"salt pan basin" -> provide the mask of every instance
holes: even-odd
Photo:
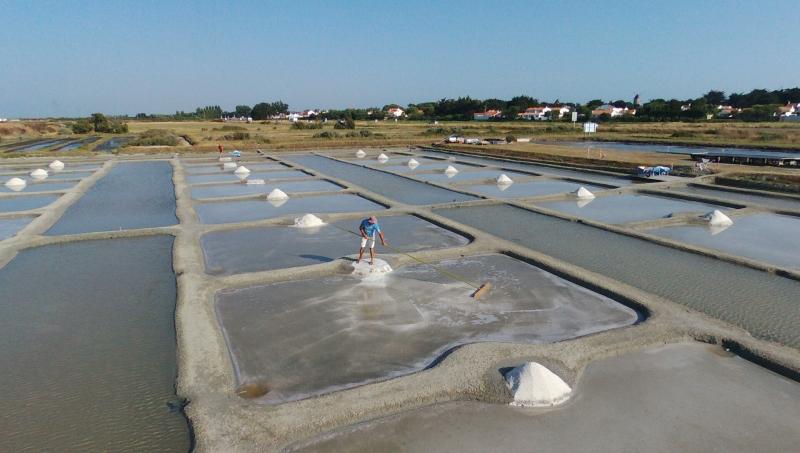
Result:
[[[800,418],[800,384],[761,368],[754,364],[703,345],[670,345],[590,363],[579,385],[579,397],[557,409],[528,409],[474,402],[457,402],[435,405],[324,434],[287,450],[310,452],[360,451],[425,452],[577,452],[752,452],[756,451],[781,452],[796,451],[800,438],[797,422]]]
[[[307,181],[298,181],[278,183],[274,182],[262,184],[247,184],[239,183],[194,187],[191,189],[192,197],[198,199],[259,194],[269,194],[273,189],[278,188],[288,193],[311,192],[333,192],[342,190],[342,187],[327,181],[319,180],[309,180]]]
[[[206,272],[213,274],[229,274],[260,271],[322,263],[356,253],[360,244],[359,238],[336,227],[357,231],[359,218],[313,228],[279,227],[253,228],[215,232],[204,235],[201,240],[206,266]],[[414,216],[379,217],[381,226],[392,246],[407,252],[459,246],[468,243],[467,239]],[[382,248],[378,241],[376,248],[379,255],[392,252]]]
[[[44,182],[39,182],[35,180],[30,181],[22,190],[13,190],[4,185],[0,185],[0,192],[24,192],[28,193],[33,192],[38,192],[62,190],[66,190],[71,188],[77,183],[73,182],[51,181],[49,179]]]
[[[19,196],[4,198],[0,198],[0,212],[15,212],[41,208],[50,204],[59,198],[59,195],[39,195],[35,196]]]
[[[492,180],[496,184],[496,180],[501,174],[505,174],[516,182],[519,179],[532,177],[533,175],[506,171],[499,169],[495,170],[462,171],[454,175],[449,175],[442,173],[428,173],[418,174],[413,177],[427,181],[436,182],[460,181],[481,180]]]
[[[556,341],[632,324],[637,320],[637,312],[612,300],[525,263],[503,255],[487,255],[439,262],[439,266],[475,281],[491,281],[494,285],[490,294],[479,302],[469,297],[473,288],[442,275],[428,265],[415,265],[398,268],[381,279],[360,279],[348,273],[312,280],[304,280],[220,291],[216,298],[216,310],[227,340],[239,384],[260,384],[272,390],[261,398],[261,402],[276,403],[299,399],[402,375],[423,369],[448,350],[462,344],[487,341],[539,343]]]
[[[252,172],[268,171],[275,170],[290,170],[291,168],[282,164],[276,163],[263,163],[239,162],[239,165],[243,165]],[[184,168],[186,173],[191,175],[204,174],[218,174],[222,172],[220,163],[216,165],[185,165]]]
[[[327,195],[296,197],[288,199],[283,203],[276,206],[264,200],[215,202],[194,205],[201,222],[208,224],[233,223],[272,218],[290,214],[346,212],[372,211],[383,210],[383,206],[356,195],[348,194],[339,194],[335,195]]]
[[[588,184],[569,181],[553,180],[538,180],[526,182],[516,182],[509,186],[503,186],[500,189],[495,181],[489,184],[474,185],[464,186],[463,189],[472,191],[493,197],[502,198],[513,198],[537,196],[549,195],[574,191],[583,186],[592,191],[604,190],[605,188]]]
[[[204,174],[188,175],[185,180],[190,184],[214,182],[235,182],[240,180],[234,172],[220,172],[211,174]],[[310,174],[297,170],[281,170],[279,171],[269,171],[253,172],[248,175],[249,178],[270,180],[277,179],[300,178],[312,176]]]
[[[21,218],[4,219],[0,219],[0,241],[8,238],[13,236],[20,230],[26,226],[33,220],[33,217],[19,217]]]

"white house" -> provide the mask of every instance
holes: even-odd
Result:
[[[570,108],[567,106],[539,106],[537,107],[529,107],[523,112],[518,114],[518,117],[527,120],[543,120],[556,115],[560,119],[566,114],[570,112]]]
[[[398,118],[402,117],[406,115],[405,111],[402,108],[398,107],[392,107],[388,109],[388,116],[392,118]]]
[[[491,119],[497,119],[501,118],[502,114],[502,110],[487,110],[483,112],[475,112],[473,115],[473,119],[477,121],[485,121]]]
[[[627,107],[616,107],[612,105],[608,104],[604,104],[593,110],[592,111],[592,116],[600,116],[607,113],[611,117],[617,117],[625,115],[633,115],[636,113],[636,109],[630,109]]]

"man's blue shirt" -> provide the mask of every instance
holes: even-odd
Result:
[[[368,237],[373,237],[375,233],[379,233],[381,230],[379,223],[377,222],[373,224],[369,223],[369,218],[362,220],[360,225],[360,229],[363,229],[366,233]]]

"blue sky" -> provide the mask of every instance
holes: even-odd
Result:
[[[99,111],[113,114],[191,110],[200,105],[217,104],[228,110],[235,105],[282,99],[293,109],[381,106],[393,102],[402,104],[462,96],[507,98],[523,93],[545,100],[575,101],[629,99],[638,91],[643,99],[695,97],[714,87],[730,93],[759,88],[776,89],[800,85],[799,1],[776,1],[473,1],[167,1],[16,1],[0,0],[0,117],[77,116]]]

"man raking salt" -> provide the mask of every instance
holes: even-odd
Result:
[[[375,253],[374,254],[375,240],[375,235],[378,235],[383,246],[387,246],[388,245],[385,240],[384,235],[375,215],[374,215],[362,220],[359,227],[359,231],[361,236],[361,243],[358,258],[356,264],[360,263],[366,246],[368,241],[371,241],[370,248],[370,265],[374,265]]]

